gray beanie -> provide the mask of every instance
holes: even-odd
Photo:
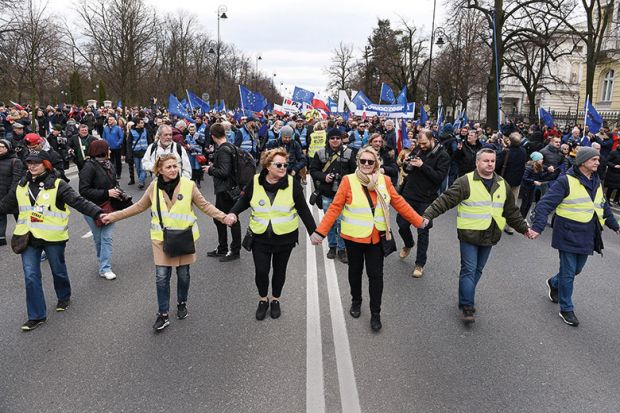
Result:
[[[592,158],[600,155],[599,151],[595,149],[590,147],[584,146],[585,147],[581,147],[577,150],[575,163],[577,167]]]
[[[281,136],[287,136],[289,137],[293,135],[293,128],[289,127],[291,126],[286,125],[281,128],[280,131]]]

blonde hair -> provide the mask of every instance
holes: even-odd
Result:
[[[370,146],[365,146],[358,151],[356,158],[357,167],[359,168],[360,166],[360,161],[361,155],[365,153],[369,153],[372,154],[375,160],[374,168],[373,169],[373,173],[374,173],[379,169],[380,169],[382,164],[382,160],[376,150]]]
[[[275,156],[281,156],[288,159],[288,154],[286,150],[281,147],[276,148],[272,149],[266,151],[261,155],[260,162],[261,167],[265,169],[271,164]]]
[[[178,155],[175,153],[165,153],[159,156],[158,156],[154,164],[152,172],[157,176],[159,176],[159,170],[162,165],[167,161],[173,159],[179,164],[180,160]]]
[[[318,131],[325,130],[326,128],[326,123],[323,121],[318,121],[314,126],[314,131]]]

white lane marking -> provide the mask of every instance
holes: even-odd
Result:
[[[81,236],[82,240],[83,239],[89,238],[93,236],[92,231],[90,231]]]
[[[324,259],[325,269],[328,291],[331,321],[333,334],[341,402],[342,412],[347,413],[357,413],[361,411],[356,381],[344,315],[339,287],[334,261],[329,259]],[[328,251],[327,239],[322,242],[324,257]],[[319,222],[323,217],[323,211],[319,209]]]
[[[307,335],[306,346],[307,350],[306,371],[306,412],[319,413],[325,412],[324,369],[323,371],[322,346],[318,281],[317,266],[315,246],[307,238],[306,242],[307,306],[307,316],[306,321]],[[310,179],[306,186],[306,201],[308,201],[311,190]]]

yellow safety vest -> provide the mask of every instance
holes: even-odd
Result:
[[[31,205],[28,184],[21,186],[17,186],[16,195],[19,207],[19,214],[14,233],[16,235],[23,235],[29,232],[36,238],[51,242],[56,242],[65,241],[69,239],[68,228],[70,212],[65,203],[63,211],[56,207],[56,202],[59,184],[59,180],[57,178],[54,183],[54,187],[50,189],[41,189],[38,194],[34,205]]]
[[[152,240],[163,241],[163,231],[160,224],[157,208],[157,197],[160,196],[160,206],[163,224],[165,228],[176,230],[183,230],[192,227],[193,238],[195,242],[200,235],[197,218],[192,209],[192,197],[194,182],[184,177],[180,177],[180,189],[177,198],[169,211],[164,198],[164,191],[158,190],[157,184],[154,184],[154,194],[151,209],[151,226],[150,235]]]
[[[277,235],[281,235],[293,232],[294,230],[298,229],[298,217],[293,198],[293,177],[287,176],[288,184],[287,188],[278,190],[272,204],[263,186],[259,184],[258,178],[260,174],[255,174],[253,184],[253,193],[250,202],[251,211],[249,227],[254,234],[261,234],[266,231],[270,222],[273,232]]]
[[[458,205],[457,210],[457,229],[470,230],[487,230],[494,220],[499,228],[502,229],[506,226],[506,220],[503,216],[503,211],[506,198],[506,185],[504,180],[500,178],[498,181],[499,186],[495,192],[490,194],[482,181],[474,179],[474,171],[466,174],[469,183],[470,193],[469,197]]]
[[[347,175],[350,184],[352,196],[351,204],[345,204],[342,214],[341,227],[341,233],[354,238],[366,238],[372,234],[373,227],[376,227],[378,231],[386,231],[387,228],[383,209],[380,202],[376,203],[374,217],[370,207],[368,199],[357,176],[354,173]],[[383,196],[388,206],[392,200],[387,189],[384,175],[379,175],[376,186],[377,196]]]
[[[580,183],[579,179],[570,175],[567,175],[569,186],[569,193],[557,207],[555,213],[559,216],[581,223],[587,223],[591,221],[595,212],[602,227],[604,224],[604,211],[603,206],[605,201],[603,195],[602,187],[599,183],[593,202],[585,187]]]
[[[327,131],[323,130],[313,132],[310,136],[310,143],[308,149],[308,157],[313,158],[316,152],[320,149],[325,147],[326,143],[326,132]]]

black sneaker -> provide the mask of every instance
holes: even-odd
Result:
[[[33,330],[39,326],[46,322],[46,318],[42,318],[44,319],[34,320],[29,320],[26,322],[21,326],[21,330],[26,332],[29,331]]]
[[[269,302],[268,300],[262,301],[264,300],[260,300],[256,311],[256,319],[258,320],[262,320],[265,318],[267,311],[269,307]]]
[[[70,304],[70,300],[66,299],[68,300],[62,300],[58,301],[58,302],[55,309],[58,312],[66,311]]]
[[[575,327],[579,325],[579,322],[574,312],[575,311],[567,311],[569,312],[560,311],[559,315],[563,320],[566,324],[570,325]]]
[[[559,298],[558,289],[553,287],[551,283],[551,278],[546,281],[546,283],[548,290],[548,296],[551,302],[556,303],[560,302],[559,301],[558,296]]]
[[[474,314],[475,313],[475,309],[471,307],[464,307],[462,310],[461,320],[465,323],[467,324],[476,322],[475,321]]]
[[[353,301],[350,308],[350,315],[354,318],[359,318],[361,314],[361,302],[357,301]]]
[[[272,319],[276,319],[280,317],[281,313],[281,310],[279,301],[275,299],[271,301],[270,308],[270,315]]]
[[[131,179],[128,183],[128,185],[135,185],[135,180]]]
[[[177,318],[181,320],[181,319],[185,319],[188,315],[187,307],[185,302],[181,303],[180,302],[177,306]]]
[[[338,258],[342,263],[347,264],[348,264],[348,259],[347,255],[346,250],[338,250],[337,253]]]
[[[169,316],[167,315],[158,314],[155,322],[152,328],[156,331],[160,331],[167,327],[170,323],[169,320]]]
[[[221,262],[228,262],[240,259],[240,253],[234,253],[230,252],[223,256],[218,260]]]
[[[371,329],[375,332],[379,331],[382,327],[382,325],[380,317],[380,313],[371,313],[371,318],[370,323]]]
[[[335,259],[336,257],[336,248],[332,247],[330,247],[326,256],[329,259]]]
[[[218,251],[220,250],[215,249],[215,250],[207,252],[207,257],[224,257],[226,254],[227,256],[227,251],[223,252]]]

